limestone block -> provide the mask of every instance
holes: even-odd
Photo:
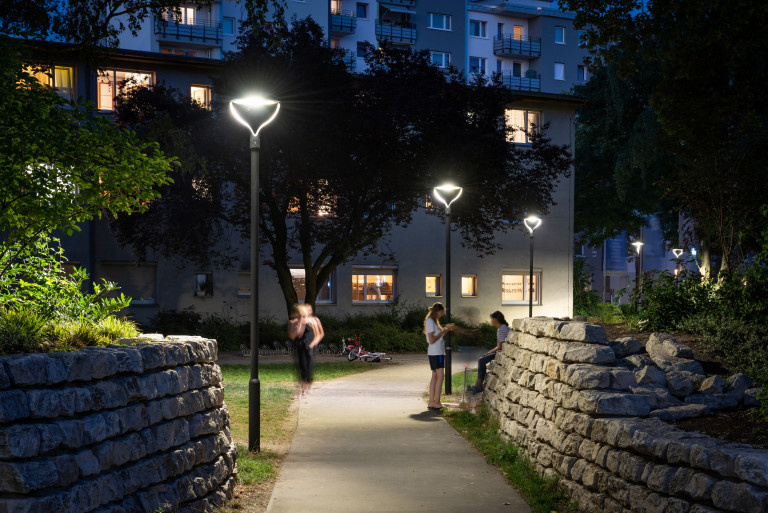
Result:
[[[114,350],[104,347],[87,347],[80,350],[84,353],[88,355],[91,360],[91,373],[92,379],[101,379],[118,373],[118,360]]]
[[[764,450],[742,450],[736,457],[734,464],[734,473],[741,479],[761,486],[768,487],[768,451]]]
[[[704,394],[721,394],[724,390],[726,383],[724,379],[717,375],[716,375],[705,378],[701,383],[698,388],[698,392]]]
[[[559,344],[557,351],[553,356],[566,363],[584,363],[605,364],[612,363],[616,360],[612,349],[607,346],[573,343],[566,344]]]
[[[56,466],[52,460],[44,460],[40,461],[26,461],[0,462],[0,492],[15,493],[27,493],[55,485],[59,478]]]
[[[584,390],[579,393],[579,398],[578,402],[579,408],[582,412],[612,415],[637,416],[647,416],[650,412],[650,407],[644,398],[630,394],[592,390]]]
[[[753,384],[753,380],[745,374],[734,374],[728,378],[725,390],[729,393],[736,395],[741,400],[744,394]]]
[[[600,326],[587,323],[573,322],[559,323],[559,329],[556,330],[555,337],[562,340],[570,340],[598,344],[606,344],[607,341],[604,329]]]
[[[736,483],[728,481],[720,481],[714,485],[712,492],[712,501],[716,507],[746,513],[762,513],[768,510],[768,492],[759,489],[746,483]]]
[[[67,381],[71,382],[76,381],[90,381],[93,377],[92,368],[93,370],[93,361],[91,353],[80,351],[74,352],[66,352],[50,353],[50,358],[57,360],[63,365],[66,371]]]
[[[0,389],[6,388],[10,386],[11,383],[9,378],[6,372],[2,362],[2,359],[0,359]]]
[[[668,389],[658,386],[645,385],[643,386],[636,386],[630,387],[630,391],[634,394],[640,396],[645,397],[649,405],[652,410],[667,408],[675,406],[679,406],[683,404],[682,402],[671,395]]]
[[[143,365],[144,369],[153,369],[161,367],[165,365],[165,352],[161,344],[157,343],[141,343],[136,346],[141,355]]]
[[[630,499],[630,490],[629,492],[630,485],[625,481],[614,475],[609,475],[605,482],[605,487],[602,491],[622,504],[628,506],[631,504]]]
[[[666,421],[673,421],[691,418],[695,418],[709,415],[710,411],[706,405],[702,404],[687,404],[685,405],[668,407],[651,411],[650,416]]]
[[[691,379],[677,373],[669,373],[667,376],[667,385],[670,393],[678,397],[683,398],[689,395],[693,392],[694,384]]]
[[[614,351],[617,358],[624,358],[631,355],[643,352],[644,350],[644,345],[638,340],[632,337],[622,337],[613,341],[609,341],[608,344]]]
[[[561,378],[554,377],[550,375],[554,379],[559,379],[577,389],[586,389],[609,388],[611,381],[611,376],[610,371],[602,367],[590,364],[570,364],[566,365],[560,364],[563,371]]]
[[[703,368],[700,362],[694,360],[677,357],[662,355],[652,355],[651,358],[656,365],[662,370],[667,373],[678,371],[690,372],[696,374],[703,374]]]
[[[615,367],[613,368],[609,368],[609,372],[611,377],[610,382],[610,388],[616,390],[628,390],[632,387],[637,385],[637,383],[633,372],[625,369]]]
[[[706,506],[699,504],[692,504],[690,509],[687,513],[723,513],[723,511],[719,509],[716,509],[712,507]]]
[[[689,480],[684,486],[683,491],[694,500],[699,501],[709,501],[711,498],[711,491],[717,481],[716,479],[709,475],[701,472],[696,472],[694,471]]]
[[[636,381],[640,385],[654,385],[665,386],[667,382],[667,377],[666,373],[657,367],[650,365],[645,365],[634,372]]]
[[[677,469],[675,467],[671,467],[664,465],[652,465],[654,466],[649,466],[650,470],[645,481],[647,486],[652,490],[668,494],[670,493],[671,485]]]
[[[750,388],[745,391],[743,399],[743,404],[748,407],[759,406],[761,403],[758,396],[761,390],[760,388]]]
[[[677,342],[674,337],[666,333],[652,333],[649,338],[646,344],[646,350],[653,360],[658,356],[664,356],[688,359],[693,359],[693,353],[691,348]]]
[[[616,362],[623,366],[634,369],[639,369],[649,365],[653,365],[653,361],[650,357],[642,355],[631,355],[622,359]]]
[[[14,389],[8,390],[0,390],[0,423],[9,423],[21,419],[27,418],[30,414],[26,396],[22,390]]]
[[[144,371],[143,363],[140,351],[136,347],[117,345],[110,345],[109,347],[114,350],[114,353],[117,360],[118,373],[133,373],[138,374]]]
[[[40,434],[34,425],[22,424],[7,426],[0,428],[0,459],[25,458],[30,458],[38,455],[40,451]]]
[[[645,459],[627,452],[620,452],[619,455],[618,474],[624,479],[635,482],[642,482],[642,478],[646,469],[649,464]]]
[[[735,408],[739,402],[736,396],[728,394],[717,394],[697,393],[684,398],[686,403],[692,403],[703,404],[713,410],[720,409]]]
[[[48,357],[46,354],[28,354],[3,358],[4,367],[11,384],[15,386],[23,386],[53,384],[57,384],[67,381],[67,374],[65,365],[59,360]]]
[[[75,454],[75,461],[78,468],[78,471],[81,476],[86,477],[98,474],[102,468],[97,457],[94,455],[93,451],[86,449]]]

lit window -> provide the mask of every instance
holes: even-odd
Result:
[[[352,298],[354,303],[388,303],[394,301],[395,293],[395,288],[396,270],[389,268],[360,268],[353,270],[352,280],[353,296]]]
[[[506,126],[509,131],[508,136],[508,142],[524,144],[529,144],[531,141],[531,135],[540,129],[540,112],[523,110],[507,109],[505,112]]]
[[[516,25],[514,25],[513,30],[513,38],[516,40],[523,40],[524,38],[524,26]]]
[[[428,22],[427,26],[431,29],[451,31],[452,17],[449,15],[434,13],[428,13]]]
[[[425,297],[437,297],[442,295],[441,290],[441,275],[428,275],[425,279]]]
[[[521,271],[519,272],[511,272],[502,274],[502,304],[529,304],[529,278],[530,276],[528,272]],[[534,273],[533,278],[533,304],[541,304],[539,292],[540,273]]]
[[[191,86],[191,96],[192,100],[201,106],[209,110],[210,110],[211,106],[211,91],[210,86],[200,85]]]
[[[450,61],[451,54],[447,52],[431,52],[431,57],[432,63],[438,67],[442,68],[446,68],[450,66],[451,60]]]
[[[461,279],[461,297],[477,297],[477,279],[476,275],[463,275]]]
[[[226,36],[233,36],[235,33],[235,19],[232,17],[222,17],[222,34]]]
[[[137,263],[129,262],[101,261],[98,272],[99,277],[118,284],[120,288],[109,296],[123,294],[131,299],[131,305],[156,305],[156,295],[157,267],[156,263],[146,262]]]
[[[134,87],[145,86],[150,86],[153,82],[153,77],[151,73],[139,72],[133,72],[114,70],[104,70],[99,73],[97,81],[98,91],[98,108],[101,110],[114,110],[114,99],[115,95]]]
[[[478,57],[470,57],[469,64],[470,72],[484,75],[486,72],[486,59]]]
[[[582,82],[587,82],[589,78],[588,77],[588,72],[586,66],[582,65],[578,65],[580,66],[577,66],[577,81]]]
[[[342,12],[342,1],[340,0],[331,0],[331,13],[334,14],[341,14]]]
[[[357,18],[367,19],[368,17],[368,4],[366,3],[357,3],[356,8],[356,14]]]
[[[290,269],[293,285],[300,303],[305,302],[306,296],[306,271],[302,268],[293,268]],[[332,287],[333,277],[331,276],[320,288],[320,290],[316,298],[316,303],[333,303],[333,285]]]
[[[469,36],[476,37],[487,38],[487,23],[484,21],[470,20],[469,31]]]
[[[55,88],[57,93],[63,98],[69,100],[74,100],[75,96],[73,76],[73,68],[69,67],[55,66],[51,72],[49,68],[44,71],[41,70],[35,71],[31,69],[26,69],[36,80],[42,84]]]
[[[165,11],[162,16],[165,21],[172,21],[173,23],[187,25],[195,25],[197,16],[197,7],[180,7],[178,8],[172,8]]]
[[[206,297],[213,296],[213,289],[212,272],[196,272],[195,275],[195,291],[194,295],[200,297]]]
[[[554,79],[557,80],[565,80],[565,64],[563,63],[555,62],[554,65]]]
[[[555,26],[554,42],[557,44],[565,44],[565,27],[559,26]]]

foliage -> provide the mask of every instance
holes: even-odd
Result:
[[[768,141],[768,103],[762,93],[768,74],[768,66],[754,55],[764,55],[765,43],[758,31],[768,23],[768,4],[763,2],[710,0],[684,3],[676,0],[561,0],[559,5],[576,11],[575,25],[585,30],[585,37],[597,63],[608,65],[606,71],[620,91],[620,101],[614,101],[615,96],[592,95],[592,136],[578,143],[580,148],[594,144],[611,165],[595,169],[608,191],[621,188],[621,179],[635,175],[623,173],[613,156],[627,156],[638,177],[630,183],[643,194],[630,196],[620,212],[646,212],[649,205],[667,203],[673,214],[684,214],[688,222],[681,236],[690,243],[701,244],[705,274],[710,267],[709,251],[718,256],[721,272],[732,273],[756,248],[755,237],[766,225],[758,213],[768,194],[768,183],[763,179],[767,155],[761,150]],[[714,68],[706,63],[715,61],[723,64]],[[614,128],[619,127],[617,138],[613,138]],[[609,221],[602,221],[610,229]]]
[[[21,309],[6,309],[0,310],[0,352],[5,353],[30,352],[36,352],[40,350],[41,343],[43,342],[42,333],[46,325],[46,320],[31,309],[19,308]]]
[[[483,405],[477,415],[464,411],[449,412],[443,413],[449,423],[481,453],[486,457],[488,463],[495,465],[520,492],[535,513],[544,513],[576,511],[576,506],[563,491],[558,489],[556,480],[542,477],[523,453],[518,446],[504,442],[499,433],[498,423],[492,420]]]
[[[598,303],[592,312],[589,317],[594,318],[604,323],[610,324],[619,323],[625,320],[626,314],[631,312],[623,312],[619,305],[617,305],[610,303]]]
[[[655,331],[674,329],[680,321],[711,306],[712,297],[711,292],[711,282],[702,280],[700,275],[684,271],[678,276],[666,271],[653,271],[643,276],[641,280],[639,289],[633,289],[630,293],[630,302],[643,329]]]
[[[104,213],[134,213],[146,210],[148,203],[158,197],[156,186],[168,183],[172,160],[167,159],[152,142],[140,142],[132,131],[121,130],[109,119],[96,114],[93,105],[80,99],[74,102],[66,101],[47,85],[43,85],[25,69],[15,41],[0,40],[0,126],[4,135],[0,140],[0,231],[5,233],[4,242],[0,247],[0,258],[13,260],[38,237],[59,229],[69,234],[80,229],[77,223],[99,217]],[[5,256],[15,248],[16,252]]]
[[[21,242],[4,244],[7,251],[0,254],[0,291],[0,307],[10,307],[15,305],[25,309],[34,309],[39,316],[47,320],[56,318],[61,320],[86,319],[92,322],[98,322],[112,316],[130,304],[130,299],[121,294],[116,297],[105,297],[118,289],[116,285],[105,280],[100,284],[93,283],[93,293],[83,293],[88,276],[84,268],[76,268],[69,273],[62,267],[66,260],[58,239],[50,239],[44,235],[36,239],[26,250],[20,248]],[[21,255],[21,259],[13,260],[11,255]]]
[[[524,150],[507,143],[508,129],[500,121],[512,94],[499,83],[468,83],[458,70],[442,70],[432,65],[429,53],[383,47],[369,52],[366,71],[355,76],[347,69],[343,50],[330,48],[321,28],[309,19],[294,22],[290,28],[276,27],[274,32],[252,31],[241,37],[238,51],[227,55],[222,73],[215,82],[217,97],[235,98],[250,90],[268,91],[281,100],[280,114],[260,136],[260,234],[272,249],[268,262],[275,270],[288,308],[298,301],[288,264],[301,260],[306,272],[306,301],[313,304],[322,285],[336,268],[360,253],[390,256],[381,241],[394,227],[407,225],[435,184],[450,179],[461,184],[468,199],[456,207],[453,216],[466,244],[484,253],[498,249],[498,233],[520,227],[503,221],[520,218],[524,210],[546,213],[552,204],[557,181],[568,174],[571,160],[567,147],[552,144],[544,128]],[[218,256],[207,250],[219,242],[214,224],[222,221],[248,239],[250,231],[250,161],[246,130],[231,119],[226,104],[216,105],[211,129],[201,133],[218,133],[217,144],[200,147],[206,166],[197,166],[195,186],[201,187],[200,194],[223,206],[219,216],[198,216],[200,230],[187,230],[200,236],[198,243],[183,245],[181,256],[192,259]],[[182,211],[192,190],[183,186],[156,203],[159,208]],[[148,230],[149,239],[127,231],[120,236],[134,246],[158,247],[171,242]],[[141,118],[142,123],[159,124],[146,133],[158,133],[168,118],[152,115]],[[154,113],[155,106],[135,104],[140,111]],[[152,210],[149,217],[163,219],[159,210]],[[192,126],[189,137],[194,140],[197,128]],[[171,125],[174,130],[182,130],[184,123]],[[154,97],[165,106],[166,98]]]
[[[580,258],[575,258],[573,275],[574,277],[573,294],[574,300],[573,311],[575,315],[594,316],[600,302],[600,297],[599,293],[591,288],[592,281],[591,268],[586,259]]]

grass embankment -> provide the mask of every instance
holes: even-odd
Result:
[[[264,482],[274,477],[282,456],[269,448],[289,443],[292,436],[292,431],[286,430],[285,425],[294,396],[298,377],[294,365],[286,363],[260,366],[259,375],[261,394],[261,413],[260,431],[262,448],[260,453],[247,452],[248,430],[248,385],[250,378],[250,367],[246,365],[222,365],[226,403],[230,412],[232,436],[238,445],[238,476],[240,484],[247,485]],[[318,363],[315,368],[314,379],[319,380],[326,380],[357,373],[374,368],[367,363],[345,362]]]

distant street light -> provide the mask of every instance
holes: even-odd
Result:
[[[645,242],[635,240],[631,243],[635,248],[637,256],[636,263],[636,290],[640,291],[640,278],[643,271],[643,267],[642,256],[641,250]]]
[[[540,218],[534,215],[530,215],[524,219],[524,223],[530,233],[530,262],[529,285],[529,317],[532,317],[533,295],[533,266],[534,244],[534,231],[541,225],[542,221]],[[537,295],[538,293],[538,289],[541,287],[537,287]]]
[[[684,252],[684,250],[679,248],[674,248],[676,249],[672,249],[672,251],[675,256],[675,257],[679,259]]]
[[[251,377],[249,383],[249,431],[248,450],[260,452],[260,384],[258,374],[258,350],[259,346],[258,327],[258,293],[259,205],[259,171],[260,131],[276,118],[281,104],[277,101],[260,96],[251,96],[241,99],[233,99],[230,103],[230,112],[235,119],[250,130],[251,173],[251,203],[250,262],[251,271],[250,290],[250,333]]]
[[[681,257],[684,252],[684,250],[680,248],[673,248],[672,251],[675,257],[675,268],[674,272],[676,285],[678,283],[680,262]]]
[[[447,184],[433,188],[434,197],[444,204],[446,208],[446,264],[445,287],[445,310],[446,324],[450,322],[450,307],[451,287],[450,283],[451,267],[451,249],[450,238],[451,230],[450,226],[451,220],[451,204],[461,196],[463,189],[451,184]],[[450,345],[450,332],[446,332],[444,336],[446,353],[445,366],[446,377],[445,384],[445,392],[447,396],[452,393],[451,373],[452,357],[452,349]]]

